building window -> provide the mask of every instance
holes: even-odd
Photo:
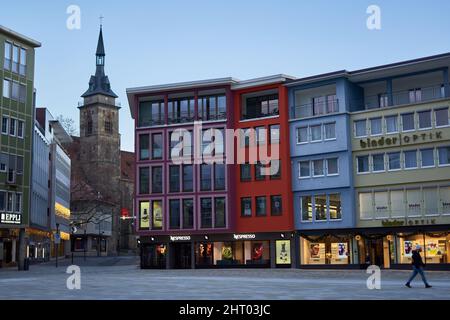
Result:
[[[19,71],[20,75],[26,76],[26,68],[27,62],[26,55],[27,57],[26,52],[27,52],[26,49],[22,48],[20,48],[20,62]]]
[[[179,99],[173,99],[169,100],[168,105],[168,117],[169,123],[183,123],[193,121],[194,117],[194,113],[195,101],[193,98],[183,98]]]
[[[404,163],[405,169],[414,169],[418,167],[417,162],[417,150],[413,150],[409,151],[404,151]]]
[[[149,194],[149,183],[150,185],[149,177],[150,179],[149,172],[150,172],[148,167],[142,167],[140,168],[139,169],[139,194]]]
[[[10,118],[9,133],[11,136],[15,136],[16,134],[16,121],[17,123],[16,119]]]
[[[389,105],[388,95],[386,94],[380,94],[379,97],[379,107],[381,108],[388,107]]]
[[[14,81],[12,81],[12,87],[11,98],[16,101],[18,101],[20,96],[20,86],[18,82]]]
[[[422,149],[421,151],[420,149],[421,157],[421,167],[424,168],[429,167],[433,167],[435,166],[434,155],[434,149]]]
[[[149,135],[147,134],[142,134],[140,135],[139,136],[139,159],[142,160],[149,160]]]
[[[418,112],[419,128],[420,129],[428,129],[432,127],[431,112],[432,111],[428,110],[426,111]]]
[[[7,172],[8,165],[9,161],[9,155],[5,153],[0,153],[0,172]]]
[[[153,168],[152,166],[152,183],[151,181],[152,187],[152,193],[157,194],[162,193],[163,187],[162,170],[163,172],[162,167],[157,166],[159,167],[154,166]]]
[[[439,166],[445,166],[450,165],[450,147],[441,147],[439,148],[438,149]]]
[[[191,229],[193,228],[194,218],[194,204],[193,199],[183,199],[183,225],[183,229]]]
[[[302,178],[308,178],[311,176],[310,165],[310,161],[300,161],[299,164],[299,177]]]
[[[90,120],[88,120],[87,125],[87,135],[91,135],[93,132],[93,122]]]
[[[162,159],[163,153],[163,142],[162,133],[154,133],[156,134],[152,134],[152,159]]]
[[[225,164],[216,164],[218,163],[214,164],[214,190],[225,190]]]
[[[399,170],[401,169],[400,156],[400,152],[397,152],[393,153],[388,153],[389,169],[390,171]]]
[[[21,213],[22,205],[22,194],[20,193],[16,193],[15,196],[15,204],[14,211],[17,213]]]
[[[313,176],[316,177],[320,177],[324,176],[324,160],[320,159],[318,160],[314,160],[312,161],[313,167]]]
[[[268,128],[270,128],[270,143],[273,144],[279,144],[280,140],[280,125],[272,125]]]
[[[201,201],[201,227],[202,229],[207,228],[212,228],[212,202],[211,198],[202,198]]]
[[[9,80],[4,79],[3,82],[3,97],[7,98],[11,98],[11,81]]]
[[[219,198],[215,198],[214,201],[214,217],[215,215],[214,224],[215,228],[222,228],[226,227],[226,207],[225,200],[224,196]]]
[[[402,119],[402,130],[403,132],[407,131],[411,131],[415,130],[415,124],[414,117],[414,113],[406,113],[408,114],[403,114],[401,115]]]
[[[23,174],[24,164],[24,158],[21,156],[16,156],[16,171],[18,175],[22,175]]]
[[[18,120],[17,137],[22,138],[24,137],[24,121],[20,120]]]
[[[374,202],[375,214],[375,218],[381,219],[382,218],[387,218],[389,215],[389,201],[388,192],[386,191],[382,191],[378,192],[374,192]]]
[[[340,194],[330,194],[329,197],[329,210],[330,220],[341,220],[342,218],[341,205],[341,201]]]
[[[265,145],[266,143],[266,137],[267,135],[266,128],[262,126],[260,127],[256,127],[255,130],[256,140],[256,145]]]
[[[357,159],[357,167],[358,173],[365,173],[369,172],[369,156],[358,156]]]
[[[112,123],[111,121],[106,121],[108,120],[104,121],[104,128],[105,132],[111,134],[113,132]]]
[[[326,160],[327,176],[339,175],[338,164],[338,158],[332,158]]]
[[[265,216],[267,215],[266,204],[266,197],[264,196],[259,196],[261,197],[256,197],[256,216]]]
[[[19,102],[24,103],[26,102],[26,86],[22,84],[19,84]]]
[[[13,202],[14,194],[10,192],[8,192],[7,195],[7,212],[13,212]]]
[[[6,192],[2,191],[0,191],[0,211],[5,211],[6,207]]]
[[[359,193],[358,197],[359,199],[359,207],[360,219],[363,220],[372,219],[373,217],[373,206],[372,193],[366,192],[368,193]]]
[[[398,131],[398,116],[396,115],[394,116],[389,116],[385,118],[386,124],[386,133],[397,133]]]
[[[448,126],[449,124],[449,108],[445,108],[436,110],[435,111],[436,127],[441,127]]]
[[[272,180],[281,178],[281,164],[280,160],[271,160],[270,171],[270,179]]]
[[[279,115],[278,94],[273,94],[271,95],[267,95],[255,97],[251,97],[247,98],[243,107],[242,110],[241,120],[257,118]]]
[[[275,196],[271,196],[271,215],[274,216],[280,216],[282,213],[282,197],[279,195],[273,195]]]
[[[200,190],[203,191],[210,191],[212,186],[211,187],[211,183],[212,173],[211,172],[212,166],[208,164],[201,164],[200,167]]]
[[[301,202],[301,207],[302,221],[305,222],[311,222],[312,220],[312,197],[310,196],[302,196],[300,200]]]
[[[407,205],[407,216],[410,217],[416,217],[421,215],[422,209],[422,198],[420,189],[407,189],[406,191]]]
[[[324,123],[325,139],[326,140],[331,140],[336,139],[336,123],[326,123],[325,125]]]
[[[252,215],[252,203],[251,205],[252,199],[248,197],[245,198],[241,198],[241,216],[244,217],[251,217]]]
[[[183,192],[192,192],[193,190],[193,166],[191,165],[184,165],[182,166],[183,174]]]
[[[8,126],[9,122],[9,118],[4,116],[2,118],[2,126],[1,130],[2,134],[8,134],[9,128]]]
[[[373,172],[384,172],[385,170],[385,165],[384,154],[374,154],[372,156]]]
[[[255,180],[260,181],[267,179],[265,174],[266,172],[266,168],[262,163],[258,161],[254,166],[255,174]]]
[[[161,230],[162,228],[163,222],[163,218],[162,201],[160,200],[153,200],[152,203],[152,229],[155,230]]]
[[[370,119],[371,133],[371,135],[381,135],[382,133],[382,118],[380,117],[378,118],[376,118]]]
[[[308,141],[308,127],[301,127],[297,129],[297,142],[298,144],[307,143]]]
[[[170,199],[169,202],[169,228],[172,229],[180,229],[180,200],[176,199]]]
[[[169,192],[173,192],[172,193],[181,191],[180,190],[180,167],[178,166],[169,166]]]
[[[138,126],[141,127],[160,125],[164,124],[165,122],[164,101],[149,101],[145,102],[140,102],[139,106],[138,115]]]
[[[11,43],[6,41],[5,43],[4,60],[4,69],[7,70],[11,70],[11,55],[12,45]]]
[[[226,119],[226,95],[219,95],[217,96],[207,96],[199,97],[198,102],[198,118],[205,121],[210,120]]]
[[[355,137],[362,137],[367,136],[367,128],[366,121],[365,119],[363,120],[359,120],[354,122],[355,126]]]
[[[315,218],[316,221],[323,221],[327,220],[327,206],[326,195],[315,195],[314,198]]]
[[[320,125],[315,125],[310,127],[311,133],[311,142],[321,141],[322,139],[322,126]]]
[[[13,45],[12,49],[12,70],[14,73],[18,73],[19,71],[19,47],[15,45]]]
[[[251,165],[249,164],[240,164],[240,178],[241,182],[251,181]]]

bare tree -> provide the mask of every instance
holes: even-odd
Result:
[[[63,115],[59,115],[57,118],[57,119],[61,124],[66,131],[70,136],[76,136],[78,135],[78,131],[74,121],[72,118],[68,117],[64,117]]]

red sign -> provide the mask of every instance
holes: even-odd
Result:
[[[121,211],[121,217],[124,218],[129,217],[129,210],[126,208],[122,208]]]

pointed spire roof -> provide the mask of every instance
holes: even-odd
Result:
[[[110,97],[117,98],[118,96],[112,91],[108,77],[105,73],[104,68],[104,62],[105,52],[103,40],[102,26],[100,26],[100,29],[98,41],[96,53],[96,71],[95,75],[91,76],[89,83],[89,88],[81,97],[85,98],[91,96],[99,94],[105,95]]]
[[[102,26],[100,26],[100,31],[98,41],[96,53],[96,55],[105,56],[105,53],[103,39],[102,30]]]

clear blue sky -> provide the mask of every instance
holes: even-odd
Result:
[[[104,36],[106,51],[106,71],[123,107],[120,114],[120,130],[122,134],[122,149],[133,150],[133,125],[129,112],[125,91],[129,87],[230,76],[244,79],[273,74],[284,73],[299,77],[343,69],[351,70],[446,52],[450,52],[450,39],[446,35],[450,27],[450,0],[421,1],[405,0],[341,0],[337,1],[311,0],[307,1],[293,0],[149,0],[105,1],[101,0],[41,1],[24,0],[20,1],[2,1],[0,19],[1,24],[42,42],[43,46],[37,50],[35,86],[37,90],[37,106],[47,106],[55,116],[62,114],[73,118],[78,123],[79,116],[77,106],[81,94],[87,89],[89,77],[95,70],[95,53],[100,14],[104,16]],[[366,29],[366,8],[372,4],[381,6],[382,28],[379,32]],[[81,7],[81,30],[70,31],[66,27],[66,9],[71,3]]]

